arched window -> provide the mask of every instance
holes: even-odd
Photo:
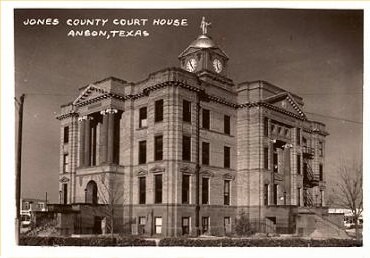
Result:
[[[97,185],[95,181],[91,180],[92,181],[89,181],[86,187],[85,192],[85,203],[97,204],[98,200],[98,199],[97,195],[98,191]]]

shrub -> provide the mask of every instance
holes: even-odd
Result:
[[[147,240],[139,238],[123,237],[125,238],[119,237],[117,240],[117,246],[156,246],[156,244],[154,240]]]
[[[238,219],[236,220],[235,229],[236,234],[240,236],[249,236],[255,233],[254,231],[251,227],[248,216],[242,211],[240,214]]]
[[[295,238],[283,239],[275,238],[253,239],[232,239],[228,238],[218,239],[201,239],[179,238],[165,238],[160,240],[159,246],[174,246],[197,247],[360,247],[363,245],[362,241],[347,239],[337,239],[315,240]],[[128,237],[115,237],[117,238],[103,237],[76,238],[68,237],[34,237],[22,236],[20,239],[20,245],[33,246],[155,246],[155,241],[138,238]]]
[[[19,245],[34,246],[40,246],[49,245],[49,239],[45,238],[30,236],[21,236],[19,241]]]
[[[80,238],[64,237],[34,237],[22,236],[19,243],[20,245],[31,246],[155,246],[155,241],[136,238],[128,238],[130,237],[125,238],[117,237],[119,238],[101,237],[84,237]]]
[[[181,246],[204,247],[353,247],[362,246],[362,242],[360,241],[344,239],[336,239],[318,240],[300,239],[299,238],[281,239],[275,238],[271,239],[267,238],[263,239],[219,239],[215,240],[209,239],[195,239],[173,238],[164,238],[159,242],[159,246]]]

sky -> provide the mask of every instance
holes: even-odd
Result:
[[[69,10],[65,9],[45,10],[25,10],[17,9],[14,17],[15,73],[15,93],[18,98],[22,93],[26,94],[24,109],[22,166],[22,197],[44,198],[47,191],[50,202],[58,202],[58,192],[60,122],[55,118],[60,112],[60,106],[74,100],[78,95],[78,88],[111,76],[133,82],[143,80],[151,73],[167,67],[179,66],[178,55],[201,33],[199,26],[203,15],[212,24],[207,33],[230,58],[228,65],[229,78],[236,84],[247,81],[264,80],[303,97],[305,105],[303,110],[309,118],[325,123],[330,134],[326,142],[326,162],[325,171],[328,184],[335,177],[338,161],[343,158],[360,159],[362,152],[363,35],[363,14],[361,10],[224,9],[152,10]],[[150,35],[146,37],[120,37],[109,38],[73,37],[67,36],[70,30],[146,30]],[[66,26],[67,19],[110,19],[106,26]],[[163,19],[186,19],[188,26],[153,26],[151,21],[158,18]],[[127,26],[111,26],[113,19],[135,19],[148,19],[145,25]],[[59,25],[24,25],[24,21],[32,18],[47,18],[58,19]]]

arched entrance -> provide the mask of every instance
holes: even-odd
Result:
[[[98,199],[97,195],[98,191],[97,185],[95,181],[91,180],[92,181],[89,181],[86,187],[85,192],[85,203],[97,204],[98,203]]]

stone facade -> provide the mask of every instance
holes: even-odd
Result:
[[[71,103],[64,105],[58,118],[61,122],[60,175],[60,203],[66,205],[89,204],[88,209],[78,209],[84,220],[99,221],[106,216],[101,208],[114,209],[114,231],[119,232],[166,236],[194,235],[203,234],[222,235],[234,232],[236,220],[242,213],[246,214],[253,225],[264,225],[265,230],[281,232],[294,232],[296,228],[296,217],[301,207],[324,206],[325,181],[324,176],[325,125],[308,119],[304,113],[302,98],[264,81],[248,82],[236,84],[228,78],[227,69],[228,56],[206,35],[201,35],[179,56],[180,68],[167,68],[151,74],[145,80],[134,83],[111,77],[91,84],[80,89],[79,97]],[[79,228],[80,232],[93,232],[94,223],[86,223],[87,230]],[[97,213],[91,212],[95,204]]]

